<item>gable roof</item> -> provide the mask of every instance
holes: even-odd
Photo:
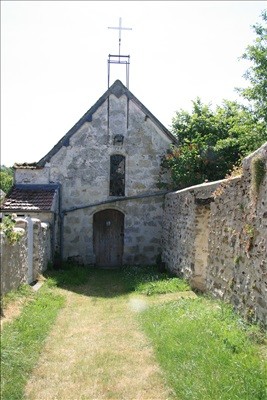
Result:
[[[146,114],[157,127],[170,139],[172,143],[177,143],[177,140],[168,130],[147,108],[125,87],[120,80],[116,80],[113,84],[99,99],[83,116],[66,134],[40,161],[36,163],[36,167],[44,167],[45,163],[50,161],[51,157],[59,151],[61,147],[66,146],[66,148],[69,144],[70,139],[85,122],[92,122],[92,116],[96,111],[106,100],[111,94],[115,95],[118,98],[122,96],[122,95],[126,95],[128,99],[134,102],[144,114]]]
[[[10,211],[14,212],[19,211],[52,211],[54,201],[59,185],[53,184],[42,185],[34,184],[35,185],[27,184],[18,184],[13,186],[1,205],[1,211]]]

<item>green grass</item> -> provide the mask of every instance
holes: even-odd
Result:
[[[46,278],[51,282],[48,284],[63,287],[70,287],[85,284],[90,280],[94,279],[97,286],[106,285],[107,281],[111,285],[117,284],[118,287],[124,288],[123,292],[136,292],[140,294],[153,295],[171,293],[191,290],[189,285],[183,280],[174,276],[167,272],[159,272],[158,266],[125,266],[120,269],[100,269],[78,266],[68,263],[64,263],[61,270],[50,270],[45,273]],[[111,290],[114,290],[113,285]]]
[[[11,323],[6,323],[3,328],[1,338],[1,400],[20,400],[24,398],[23,391],[28,378],[37,360],[42,349],[43,343],[49,332],[53,324],[59,310],[63,306],[64,302],[63,296],[56,294],[44,284],[37,293],[31,295],[31,299],[23,309],[21,315]],[[12,297],[16,299],[18,296],[22,297],[21,290],[25,291],[26,297],[29,296],[28,289],[19,289],[19,294],[12,293]]]
[[[11,303],[18,300],[24,301],[26,300],[32,296],[33,292],[31,288],[28,284],[22,284],[17,290],[13,290],[4,295],[2,299],[1,298],[2,307],[5,308]]]
[[[90,269],[88,267],[78,266],[72,263],[64,262],[60,270],[50,269],[43,274],[49,280],[49,284],[52,286],[54,285],[59,287],[74,286],[80,285],[88,282]]]
[[[135,290],[141,294],[151,295],[162,294],[179,292],[191,290],[188,284],[184,281],[179,278],[171,278],[165,277],[161,279],[149,282],[141,283],[140,282]]]
[[[267,400],[267,383],[266,362],[260,354],[260,349],[266,342],[266,335],[261,332],[258,327],[247,325],[233,313],[232,308],[227,305],[203,298],[195,299],[182,299],[178,301],[151,307],[140,314],[141,322],[155,349],[157,358],[166,376],[168,382],[180,400],[232,400],[236,399],[245,400]]]
[[[138,293],[148,295],[148,296],[162,294],[178,292],[191,290],[189,285],[183,280],[174,276],[167,272],[159,272],[158,267],[156,266],[138,266],[134,267],[124,267],[122,271],[125,284],[128,285],[129,289]]]
[[[194,299],[180,299],[174,302],[161,303],[149,307],[136,315],[151,341],[158,361],[170,386],[178,400],[267,400],[266,334],[256,326],[249,326],[233,312],[231,306],[202,297]],[[57,294],[56,286],[63,287],[82,295],[101,297],[117,297],[132,293],[154,296],[167,293],[190,290],[186,282],[167,273],[159,272],[158,267],[126,267],[116,270],[101,270],[64,264],[61,271],[50,270],[46,274],[47,281],[36,294],[27,285],[16,292],[10,293],[4,301],[12,301],[25,296],[28,300],[25,304],[21,315],[11,323],[5,323],[2,335],[2,363],[1,378],[2,394],[1,399],[6,400],[24,399],[23,389],[37,361],[45,340],[54,322],[59,309],[64,305],[64,298]]]

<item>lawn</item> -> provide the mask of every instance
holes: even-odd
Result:
[[[202,297],[195,299],[184,299],[151,307],[145,310],[139,317],[146,333],[150,338],[156,353],[156,357],[178,399],[185,400],[230,400],[234,399],[247,400],[267,400],[267,390],[266,335],[257,327],[248,325],[234,314],[231,306]]]
[[[1,400],[30,399],[110,399],[114,400],[129,399],[229,400],[267,400],[266,383],[266,335],[259,327],[249,325],[235,314],[230,306],[193,293],[186,282],[167,273],[160,273],[156,267],[126,267],[121,270],[98,270],[67,264],[59,271],[51,270],[46,273],[44,286],[35,294],[25,286],[16,294],[10,294],[5,301],[12,301],[18,297],[26,299],[21,314],[11,322],[5,324],[2,332],[1,373]]]

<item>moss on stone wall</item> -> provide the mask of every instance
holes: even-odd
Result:
[[[262,184],[266,171],[265,162],[263,158],[261,157],[257,157],[252,160],[251,168],[252,176],[252,187],[253,193],[257,196],[259,192],[261,184]]]

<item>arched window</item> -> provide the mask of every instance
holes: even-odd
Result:
[[[125,157],[117,154],[118,155],[112,155],[110,158],[110,196],[125,196]]]

